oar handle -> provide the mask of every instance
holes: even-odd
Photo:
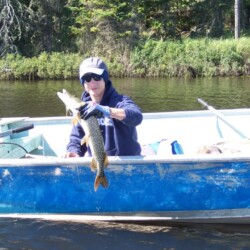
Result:
[[[12,132],[13,133],[17,133],[32,129],[34,128],[34,124],[32,124],[18,128],[13,129]]]
[[[199,98],[197,99],[199,103],[200,102],[203,106],[208,107],[209,106],[206,102]]]
[[[222,120],[227,123],[227,121],[225,121],[225,119],[224,115],[223,115],[214,108],[213,107],[208,105],[205,101],[199,98],[197,100],[204,106],[212,112],[218,117]]]
[[[198,97],[198,102],[199,102],[213,113],[227,125],[233,130],[240,136],[243,138],[247,138],[243,133],[236,128],[229,122],[227,120],[223,114],[222,114],[214,108],[213,107],[208,105],[206,102],[199,98]]]
[[[5,131],[1,133],[0,134],[0,138],[7,136],[9,136],[15,133],[23,132],[24,131],[34,128],[34,124],[29,125],[25,126],[18,128],[17,128],[10,130]]]

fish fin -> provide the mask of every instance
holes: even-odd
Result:
[[[80,144],[82,145],[86,143],[87,144],[86,140],[86,136],[85,135],[82,139]]]
[[[86,143],[86,146],[90,145],[89,144],[89,137],[90,136],[86,135],[82,138],[81,142],[81,146],[82,145]]]
[[[109,187],[108,186],[108,182],[106,176],[97,176],[95,180],[94,187],[94,189],[96,192],[100,184],[105,188]]]
[[[97,163],[95,159],[93,157],[90,165],[92,171],[96,171],[97,169]]]
[[[105,152],[104,165],[106,167],[106,169],[109,163],[108,158],[106,153]]]
[[[78,121],[82,120],[81,119],[79,112],[76,116],[77,116]]]
[[[66,116],[70,115],[69,114],[69,110],[66,106]]]
[[[75,127],[77,125],[78,121],[75,117],[72,119],[72,123]]]

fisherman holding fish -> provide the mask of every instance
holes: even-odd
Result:
[[[108,69],[105,63],[98,57],[91,57],[86,59],[81,63],[79,73],[80,82],[85,90],[82,95],[81,100],[86,103],[87,103],[79,109],[80,117],[85,120],[92,116],[96,116],[98,121],[103,138],[105,151],[108,156],[123,156],[140,155],[141,151],[141,147],[137,140],[137,133],[136,126],[142,122],[143,117],[140,109],[130,97],[119,94],[113,86],[109,76]],[[67,146],[67,152],[64,157],[80,157],[86,154],[90,156],[92,155],[91,149],[86,143],[82,144],[82,138],[84,138],[86,132],[80,124],[75,125],[77,126],[73,126],[70,136],[70,140]]]

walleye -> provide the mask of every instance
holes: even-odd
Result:
[[[74,126],[78,122],[84,128],[85,135],[81,142],[82,146],[85,142],[90,148],[93,156],[91,166],[92,171],[97,171],[94,187],[95,192],[100,184],[104,187],[108,187],[108,182],[104,172],[104,167],[107,167],[108,163],[108,159],[106,153],[104,149],[104,144],[102,135],[99,126],[96,116],[90,116],[87,120],[81,119],[79,113],[78,108],[79,108],[85,105],[85,103],[79,99],[71,95],[64,89],[63,89],[62,93],[57,91],[57,94],[62,101],[63,101],[65,105],[67,110],[70,110],[73,114],[74,119],[73,120]]]

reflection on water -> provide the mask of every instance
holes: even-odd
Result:
[[[241,108],[250,107],[250,90],[249,86],[250,82],[248,78],[211,78],[189,79],[177,78],[173,79],[159,78],[151,78],[147,79],[139,78],[124,78],[122,79],[113,79],[113,83],[119,92],[131,96],[142,109],[143,112],[151,112],[183,110],[190,110],[205,109],[197,101],[198,97],[203,99],[210,105],[217,109],[236,108]],[[77,80],[71,81],[49,81],[27,82],[0,82],[0,117],[23,116],[35,117],[48,116],[56,116],[65,114],[65,110],[64,106],[57,96],[55,92],[60,91],[64,88],[75,95],[80,97],[83,89]]]
[[[39,249],[43,250],[52,249],[72,249],[76,250],[85,249],[161,249],[183,249],[187,250],[204,249],[249,249],[250,245],[249,239],[250,235],[249,226],[231,226],[191,225],[173,226],[128,224],[100,222],[79,223],[69,222],[59,222],[24,219],[0,219],[0,249]]]

